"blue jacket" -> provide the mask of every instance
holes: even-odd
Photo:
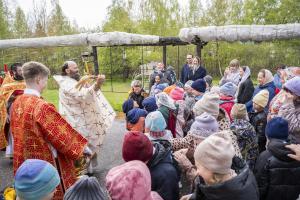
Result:
[[[269,104],[272,99],[274,98],[275,94],[275,90],[276,88],[273,81],[264,85],[260,85],[256,87],[252,96],[251,100],[246,103],[247,111],[248,112],[253,112],[253,104],[252,100],[254,96],[260,92],[262,90],[266,90],[264,89],[268,90],[269,94],[269,98],[267,106],[265,108],[265,112],[268,113]]]
[[[276,73],[274,76],[274,81],[275,87],[276,87],[280,89],[282,88],[281,78],[280,78],[279,74]]]
[[[188,64],[186,64],[184,65],[183,66],[181,71],[180,82],[184,84],[188,81],[188,79],[190,68]]]

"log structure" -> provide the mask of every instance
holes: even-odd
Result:
[[[188,28],[184,28],[180,30],[179,37],[183,42],[193,43],[195,39],[199,39],[204,42],[215,41],[224,41],[231,42],[240,41],[244,42],[249,41],[253,41],[258,42],[275,40],[298,39],[300,38],[300,26],[299,22],[294,24],[290,24],[268,25],[239,25],[217,26],[198,27]]]

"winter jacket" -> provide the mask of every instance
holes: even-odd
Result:
[[[145,92],[143,89],[140,94],[135,94],[137,93],[131,92],[129,95],[129,99],[134,99],[132,100],[136,101],[139,106],[139,108],[143,109],[143,107],[142,103],[144,99],[145,98],[143,94]]]
[[[205,68],[201,66],[199,66],[197,70],[194,73],[193,69],[190,69],[189,72],[188,80],[192,80],[194,81],[198,79],[203,79],[205,77],[207,73]]]
[[[237,98],[237,102],[243,104],[244,104],[251,100],[254,90],[253,82],[252,81],[250,77],[248,77],[244,82],[239,85],[238,93]]]
[[[138,131],[143,133],[145,130],[145,117],[140,117],[138,120],[138,122],[134,124],[129,122],[130,121],[127,121],[126,126],[127,130],[130,131]]]
[[[265,129],[267,122],[267,116],[265,112],[263,111],[259,112],[250,112],[249,115],[250,122],[254,128],[258,138],[258,145],[259,153],[263,152],[266,148],[265,149],[266,142]]]
[[[169,82],[170,80],[169,85],[172,85],[176,83],[177,81],[176,74],[174,68],[172,66],[168,66],[170,67],[167,67],[166,73],[166,77],[168,77]]]
[[[153,144],[155,148],[155,152],[151,160],[147,164],[150,171],[152,184],[152,191],[156,191],[164,200],[175,200],[179,199],[179,187],[178,183],[180,179],[180,176],[177,170],[176,171],[175,163],[172,156],[171,147],[170,143],[166,141],[161,141]]]
[[[204,181],[201,177],[197,177],[195,185],[195,191],[190,199],[191,200],[259,200],[259,195],[256,181],[254,176],[251,171],[243,160],[234,156],[232,168],[238,175],[229,180],[215,185],[206,185]]]
[[[300,105],[296,105],[292,102],[291,102],[284,105],[282,106],[279,111],[279,116],[280,116],[286,119],[289,123],[289,135],[290,139],[297,142],[298,143],[300,143]]]
[[[226,96],[221,96],[220,99],[220,107],[224,109],[228,115],[230,119],[230,121],[232,120],[231,115],[231,110],[234,104],[234,97]]]
[[[256,160],[259,154],[258,148],[258,144],[257,140],[258,140],[256,133],[253,126],[251,125],[249,121],[241,119],[234,119],[232,123],[231,124],[230,128],[234,134],[237,138],[237,142],[238,144],[243,158],[246,162],[251,170],[253,170],[255,165]]]
[[[277,117],[279,113],[279,111],[281,108],[286,102],[284,102],[288,93],[284,90],[281,90],[272,100],[270,103],[269,108],[268,117],[268,121],[275,117]]]
[[[176,137],[176,121],[178,110],[178,104],[176,104],[176,110],[173,110],[163,105],[158,108],[157,111],[160,111],[162,114],[164,118],[167,125],[167,127],[166,129],[170,130],[172,133],[173,137]]]
[[[264,85],[260,85],[256,87],[252,96],[251,100],[246,103],[247,111],[249,112],[253,111],[253,104],[252,100],[254,96],[260,92],[262,90],[266,90],[264,89],[268,90],[269,94],[269,98],[267,106],[265,108],[266,113],[268,112],[269,104],[274,97],[275,95],[275,89],[276,89],[273,81]]]
[[[185,84],[188,80],[189,75],[190,67],[188,64],[184,64],[186,65],[183,65],[181,72],[180,81],[181,83]]]
[[[167,71],[164,70],[160,71],[156,70],[150,75],[149,90],[150,91],[152,86],[154,85],[155,81],[155,79],[156,75],[161,74],[162,77],[160,82],[163,83],[167,83],[169,86],[172,81],[172,77],[171,79],[169,72],[168,74]]]
[[[276,88],[281,89],[282,88],[282,84],[280,74],[276,73],[274,76],[274,84]]]
[[[283,140],[274,139],[270,139],[267,150],[261,153],[257,160],[256,165],[254,172],[256,177],[260,193],[260,200],[288,200],[297,199],[300,193],[300,162],[292,159],[286,155],[293,153],[284,146],[290,143]]]

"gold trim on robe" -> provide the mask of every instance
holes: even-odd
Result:
[[[13,79],[9,73],[6,73],[6,75],[0,88],[0,114],[1,112],[0,119],[0,149],[1,149],[5,148],[8,144],[6,137],[5,131],[5,127],[7,119],[7,114],[8,116],[7,109],[7,103],[13,93],[17,90],[23,90],[25,89],[25,85],[24,81],[17,81]]]
[[[17,97],[12,106],[11,117],[11,125],[14,141],[13,166],[14,174],[21,164],[27,159],[41,159],[47,161],[53,165],[59,170],[61,179],[62,181],[55,194],[54,200],[62,200],[64,191],[76,182],[76,173],[74,163],[74,161],[78,159],[82,156],[84,148],[87,144],[87,140],[68,124],[64,118],[59,114],[53,105],[36,96],[24,94]],[[54,157],[53,148],[57,151],[57,158]]]

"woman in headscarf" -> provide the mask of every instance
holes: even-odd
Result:
[[[283,104],[280,108],[278,114],[281,117],[285,118],[289,123],[289,138],[293,141],[297,141],[295,142],[300,143],[300,77],[295,77],[285,83],[284,86],[284,90],[286,91],[286,95],[283,99]]]
[[[252,95],[254,91],[254,88],[253,83],[250,77],[251,73],[250,68],[247,66],[242,66],[239,71],[241,79],[238,85],[237,94],[236,92],[237,102],[243,104],[251,100]]]
[[[265,69],[263,69],[259,71],[257,79],[259,84],[255,89],[251,100],[246,103],[247,111],[249,112],[253,111],[253,105],[252,101],[253,97],[257,94],[262,90],[267,90],[269,94],[269,98],[268,103],[265,109],[266,114],[268,111],[270,101],[274,98],[275,94],[275,90],[276,88],[274,84],[274,78],[272,74],[269,70]]]

